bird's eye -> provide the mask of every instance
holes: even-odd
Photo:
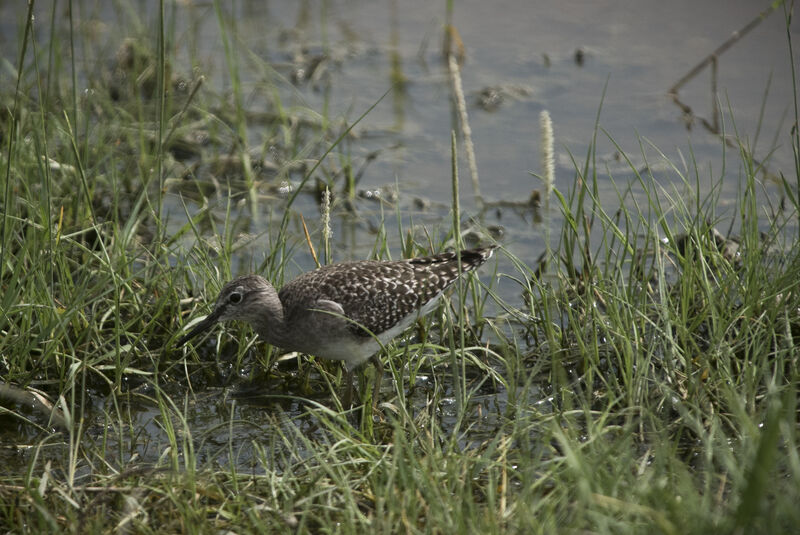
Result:
[[[242,300],[242,293],[238,291],[234,291],[236,292],[232,292],[229,296],[229,302],[232,304],[239,304]]]

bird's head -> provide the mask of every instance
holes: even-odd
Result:
[[[265,310],[265,303],[278,297],[275,290],[267,280],[257,275],[246,275],[237,278],[227,283],[220,292],[215,303],[213,311],[198,323],[185,335],[175,343],[178,348],[194,337],[205,332],[210,329],[217,323],[233,320],[245,321],[257,328],[260,321],[267,321],[267,310]]]

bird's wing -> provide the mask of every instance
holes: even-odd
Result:
[[[332,316],[337,314],[346,316],[349,330],[361,336],[379,335],[402,322],[444,291],[463,272],[472,270],[485,261],[491,254],[492,248],[462,252],[460,270],[455,253],[444,253],[433,256],[393,262],[364,261],[329,265],[304,274],[287,284],[279,294],[287,315],[303,314],[315,307]]]

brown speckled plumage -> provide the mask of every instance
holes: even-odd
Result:
[[[342,306],[345,316],[351,320],[350,329],[353,334],[364,337],[383,333],[436,297],[458,278],[459,270],[454,253],[449,252],[433,256],[397,261],[363,261],[333,264],[302,274],[287,284],[280,290],[279,295],[288,322],[292,323],[300,316],[304,315],[309,304],[319,299],[327,299],[338,303]],[[492,249],[462,251],[462,264],[461,273],[471,271],[486,261]]]
[[[362,261],[333,264],[302,274],[285,285],[278,293],[266,279],[256,275],[246,275],[233,280],[223,287],[212,312],[176,344],[181,345],[193,337],[211,328],[215,323],[230,320],[246,321],[267,343],[292,351],[299,351],[327,359],[344,361],[349,371],[376,353],[381,346],[400,334],[419,316],[430,312],[443,291],[455,282],[461,274],[474,270],[491,256],[495,247],[462,250],[460,266],[455,252],[397,261]]]

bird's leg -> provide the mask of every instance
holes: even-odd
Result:
[[[353,370],[346,366],[345,380],[346,382],[343,401],[343,409],[348,410],[352,407],[353,381],[354,377]]]
[[[377,406],[378,398],[383,375],[383,366],[378,353],[376,353],[370,358],[375,367],[375,375],[373,388],[371,401],[372,407],[373,414]]]

